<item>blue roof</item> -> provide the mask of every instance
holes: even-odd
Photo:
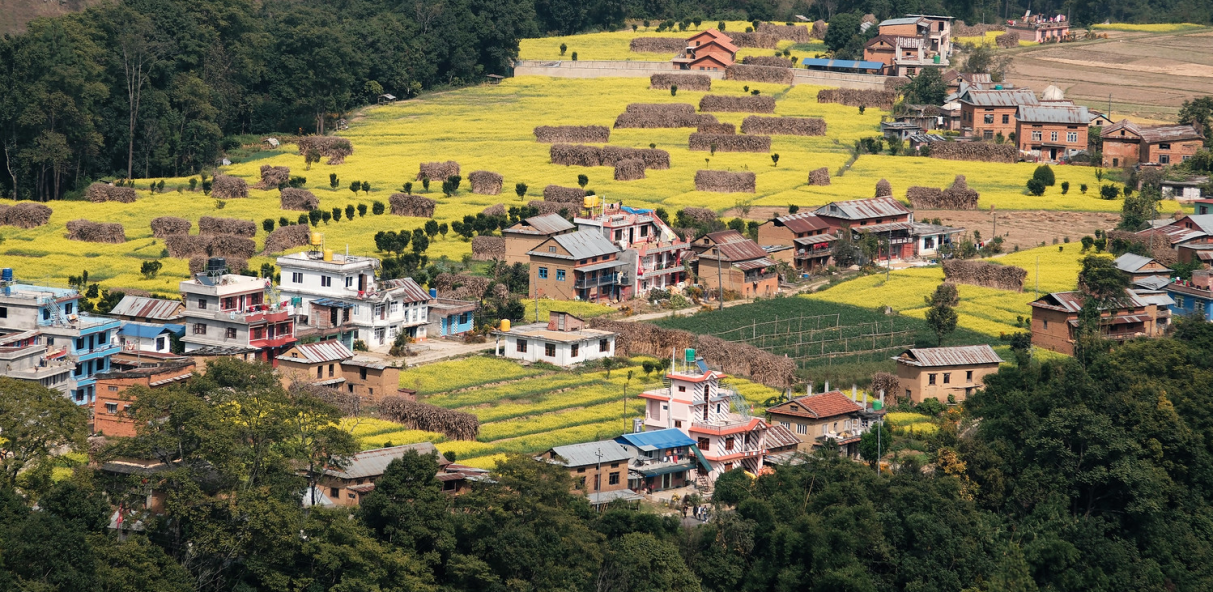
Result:
[[[840,60],[816,58],[806,58],[801,61],[805,66],[816,67],[855,69],[880,69],[884,67],[884,63],[873,61],[851,60]]]
[[[651,209],[640,209],[628,206],[622,206],[621,209],[626,212],[634,214],[651,214],[655,211]]]
[[[176,332],[166,326],[130,322],[125,324],[119,329],[119,333],[125,335],[130,335],[141,338],[154,338],[166,332]],[[184,326],[176,325],[182,328],[182,334],[184,331]]]
[[[329,298],[320,298],[312,301],[315,304],[335,308],[353,308],[352,304],[337,299]]]
[[[694,446],[698,443],[677,429],[671,428],[657,431],[625,434],[616,439],[621,443],[628,444],[644,451],[664,449],[686,446]]]

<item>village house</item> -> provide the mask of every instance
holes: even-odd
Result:
[[[358,356],[338,341],[324,341],[314,343],[294,345],[277,358],[279,375],[284,387],[288,387],[295,382],[303,382],[314,385],[330,387],[345,393],[355,395],[367,401],[376,401],[385,396],[398,394],[400,369],[382,360],[365,356]]]
[[[1169,165],[1183,162],[1189,159],[1203,146],[1204,138],[1199,129],[1192,125],[1178,125],[1147,127],[1136,125],[1125,118],[1114,125],[1104,127],[1101,136],[1103,143],[1103,167],[1125,167],[1137,164]]]
[[[436,290],[430,289],[431,298],[428,312],[429,324],[426,331],[428,337],[461,337],[474,329],[475,315],[479,305],[474,301],[468,301],[437,297]]]
[[[182,317],[185,307],[181,300],[169,300],[156,298],[125,295],[107,315],[121,320],[154,324],[162,324],[178,322]]]
[[[879,197],[830,203],[815,210],[814,214],[828,225],[831,232],[836,232],[844,227],[854,228],[893,222],[913,222],[913,215],[901,202],[891,197]]]
[[[625,206],[617,201],[589,209],[586,215],[575,218],[574,222],[579,230],[587,230],[597,232],[621,249],[619,259],[625,263],[620,269],[623,276],[631,280],[632,284],[624,289],[625,294],[640,297],[655,289],[669,289],[684,281],[686,274],[683,263],[690,251],[690,244],[677,234],[650,209],[638,209]]]
[[[1213,244],[1209,244],[1189,243],[1176,246],[1177,259],[1179,264],[1190,264],[1194,261],[1198,262],[1205,268],[1209,268],[1213,261]]]
[[[1139,337],[1156,337],[1161,335],[1169,324],[1171,299],[1163,295],[1140,296],[1133,290],[1125,290],[1125,297],[1117,299],[1101,310],[1100,331],[1104,338],[1119,341],[1123,341]],[[1048,294],[1030,303],[1032,309],[1031,332],[1033,345],[1068,355],[1073,355],[1080,313],[1083,307],[1084,295],[1079,292],[1061,292]]]
[[[796,397],[767,409],[767,419],[773,425],[778,425],[791,431],[799,441],[797,451],[808,452],[830,441],[838,445],[841,453],[853,459],[858,456],[858,444],[862,433],[866,432],[871,423],[884,414],[876,404],[869,411],[866,393],[862,406],[858,401],[859,396],[853,388],[851,397],[836,390]]]
[[[992,76],[987,73],[961,73],[954,69],[950,69],[942,75],[949,94],[959,93],[962,86],[979,90],[993,85]]]
[[[897,363],[897,375],[902,389],[901,393],[887,393],[893,396],[904,397],[917,404],[929,398],[948,404],[961,403],[984,385],[983,380],[985,376],[996,372],[1003,361],[989,345],[926,348],[914,348],[906,350],[892,359]]]
[[[634,491],[645,492],[661,491],[685,486],[690,483],[689,474],[696,469],[698,461],[694,451],[696,442],[680,430],[671,428],[668,429],[625,434],[615,439],[628,453],[630,457],[628,487]]]
[[[788,465],[797,464],[801,461],[799,449],[800,439],[788,428],[781,424],[768,422],[768,427],[765,437],[765,444],[767,451],[764,461],[764,468],[773,465]]]
[[[171,348],[173,336],[179,338],[184,335],[185,326],[178,324],[167,324],[161,325],[133,322],[127,322],[122,325],[118,332],[118,337],[124,353],[137,355],[145,353],[171,354]]]
[[[809,212],[799,213],[771,218],[758,227],[758,242],[762,245],[779,245],[793,247],[792,264],[793,268],[802,272],[813,272],[824,268],[832,263],[833,243],[839,239],[831,230],[829,224],[815,214]]]
[[[527,218],[501,231],[506,245],[505,262],[511,265],[516,263],[527,264],[531,261],[528,253],[536,248],[539,244],[556,235],[573,232],[577,230],[576,226],[558,214],[553,213]]]
[[[1082,106],[1046,106],[1020,105],[1017,110],[1015,135],[1021,153],[1031,160],[1039,161],[1058,162],[1088,148],[1088,126],[1091,118],[1087,108]]]
[[[629,464],[632,459],[632,452],[613,439],[591,442],[554,447],[535,457],[539,461],[561,466],[567,469],[573,481],[573,492],[587,497],[592,505],[601,505],[617,500],[637,500],[643,497],[628,487],[629,477]]]
[[[983,140],[994,140],[1000,135],[1004,138],[1011,138],[1016,131],[1017,123],[1015,119],[1020,106],[1038,106],[1040,102],[1032,91],[1027,89],[978,90],[970,88],[957,98],[961,106],[961,124],[966,136]]]
[[[1152,258],[1125,252],[1115,260],[1116,267],[1128,277],[1132,284],[1147,278],[1158,277],[1165,278],[1169,277],[1171,269]]]
[[[270,280],[266,279],[225,273],[226,263],[221,259],[212,258],[208,262],[208,271],[198,273],[194,279],[179,282],[186,308],[182,320],[187,327],[182,339],[186,354],[194,355],[195,350],[209,346],[254,348],[258,351],[255,359],[276,365],[278,356],[296,340],[290,307],[278,302],[267,302],[266,296],[271,292]]]
[[[188,360],[152,365],[147,367],[115,372],[106,372],[97,375],[97,396],[93,407],[92,422],[92,433],[109,437],[134,437],[136,432],[133,418],[129,415],[129,408],[136,399],[125,392],[132,386],[137,385],[151,389],[162,388],[176,384],[191,378],[196,367],[194,362]]]
[[[734,292],[741,298],[768,297],[778,292],[779,278],[775,270],[777,263],[769,257],[767,251],[753,241],[732,229],[707,234],[692,242],[692,249],[698,254],[695,264],[700,283],[709,294],[721,289]]]
[[[674,70],[717,71],[722,71],[734,64],[738,49],[732,42],[730,37],[715,29],[708,29],[694,35],[688,39],[686,48],[671,60]]]
[[[1163,179],[1160,183],[1160,191],[1164,199],[1174,199],[1182,203],[1189,203],[1194,205],[1196,214],[1206,214],[1213,213],[1213,199],[1203,199],[1203,188],[1209,185],[1210,177],[1205,175],[1190,175],[1180,179]]]
[[[1169,283],[1164,290],[1174,303],[1174,311],[1179,314],[1196,315],[1206,321],[1213,321],[1213,271],[1205,269],[1193,271],[1191,281],[1179,280]]]
[[[529,363],[543,362],[563,367],[570,367],[594,360],[615,356],[616,333],[588,328],[581,318],[565,312],[550,311],[548,325],[534,325],[514,327],[504,322],[502,329],[492,332],[496,340],[496,355]]]
[[[1186,215],[1164,225],[1143,230],[1134,234],[1147,244],[1160,239],[1167,240],[1172,248],[1178,251],[1182,246],[1213,244],[1213,214],[1199,214],[1195,215]]]
[[[909,15],[903,18],[889,19],[878,24],[878,34],[864,45],[864,61],[882,63],[882,73],[893,76],[914,76],[927,67],[943,68],[948,65],[951,52],[951,17],[916,15]]]
[[[578,300],[591,302],[617,301],[631,297],[632,278],[625,270],[626,262],[620,258],[623,250],[594,230],[581,230],[572,233],[556,235],[545,240],[528,253],[530,260],[530,298],[545,297],[560,300]]]
[[[1030,15],[1024,18],[1011,21],[1006,27],[1006,32],[1018,34],[1020,40],[1037,43],[1056,42],[1066,39],[1070,32],[1069,22],[1064,15],[1057,15],[1053,17],[1045,17],[1041,15]]]
[[[37,329],[0,335],[0,376],[36,383],[44,387],[57,390],[65,396],[71,394],[71,376],[76,366],[66,359],[63,350],[51,350],[45,342],[46,338]]]
[[[430,442],[413,444],[381,448],[359,452],[348,459],[348,463],[343,469],[327,468],[315,489],[303,493],[303,505],[308,506],[324,506],[357,507],[375,488],[375,483],[385,472],[392,461],[399,459],[411,452],[421,455],[435,455],[439,468],[435,478],[442,483],[443,492],[452,495],[457,495],[467,491],[470,482],[488,480],[488,471],[457,464],[445,459]]]

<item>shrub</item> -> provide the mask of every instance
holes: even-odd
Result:
[[[340,181],[338,175],[335,173],[330,173],[329,177],[330,181],[330,186],[334,191],[339,187]]]
[[[350,185],[349,184],[349,189],[356,195],[361,188],[361,183],[358,181],[352,181]]]
[[[329,211],[322,211],[320,213],[322,221],[327,225],[330,220],[331,220],[332,216]]]
[[[367,210],[367,206],[364,204],[358,204],[357,209],[359,217],[364,217],[366,214]]]
[[[1040,165],[1035,170],[1032,177],[1041,181],[1047,186],[1053,186],[1055,183],[1055,176],[1049,165]]]
[[[1027,188],[1029,193],[1034,196],[1042,196],[1045,190],[1045,183],[1040,179],[1033,177],[1027,181]]]
[[[671,96],[676,96],[678,90],[678,86],[676,85],[672,85],[671,84],[670,89]]]
[[[308,212],[307,216],[312,226],[317,226],[321,220],[322,215],[319,209],[315,209]]]
[[[346,218],[350,220],[354,219],[355,213],[355,206],[351,204],[346,206],[344,210]]]
[[[578,61],[578,54],[575,50],[571,55],[571,60],[574,61]]]
[[[280,227],[284,227],[290,225],[290,224],[289,220],[285,217],[280,217],[278,221],[278,226]]]
[[[297,220],[297,225],[307,225],[309,222],[309,215],[306,213],[301,213]]]
[[[413,188],[413,183],[411,182],[405,182],[402,187],[405,193],[407,194],[411,194],[412,186]]]
[[[374,201],[372,205],[371,210],[374,215],[381,215],[385,212],[385,207],[383,203],[378,201]]]
[[[1106,200],[1111,200],[1116,198],[1121,192],[1113,185],[1102,185],[1100,188],[1100,197]]]
[[[362,181],[360,184],[361,190],[365,193],[369,194],[369,192],[371,189],[370,183],[366,181]]]
[[[1067,181],[1063,181],[1060,186],[1061,188],[1062,195],[1066,195],[1068,192],[1070,185],[1071,184]]]
[[[1084,194],[1088,191],[1088,185],[1084,183],[1080,185],[1080,191],[1083,195]]]
[[[268,218],[262,221],[262,226],[263,230],[267,233],[272,231],[275,227],[275,220]]]
[[[527,184],[519,182],[520,183],[516,183],[515,190],[516,194],[520,199],[524,198],[528,189]]]
[[[140,272],[144,277],[146,279],[154,279],[159,271],[162,267],[162,263],[159,261],[144,261],[141,265]]]
[[[342,209],[338,207],[334,207],[331,211],[331,215],[334,221],[340,221],[342,214]]]

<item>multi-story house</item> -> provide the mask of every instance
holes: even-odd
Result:
[[[1200,131],[1194,125],[1182,125],[1141,127],[1125,119],[1113,125],[1104,127],[1101,136],[1103,144],[1103,167],[1124,167],[1139,163],[1164,166],[1181,163],[1188,160],[1203,146],[1204,138]]]
[[[624,251],[606,238],[598,230],[580,230],[572,233],[555,235],[547,239],[528,252],[530,259],[530,296],[566,300],[579,300],[592,302],[613,301],[629,298],[631,294],[632,278],[626,271],[627,262],[620,257]]]
[[[858,401],[858,396],[853,389],[850,399],[840,391],[834,390],[815,395],[810,393],[802,397],[794,398],[767,409],[767,416],[772,425],[779,425],[794,433],[799,442],[797,451],[808,452],[830,441],[838,445],[841,453],[852,458],[858,456],[858,446],[861,436],[884,412],[878,409],[869,410],[866,395],[862,407]]]
[[[351,350],[355,341],[362,340],[372,348],[390,347],[400,333],[416,340],[425,340],[431,296],[411,278],[384,280],[375,278],[382,262],[376,258],[344,255],[314,248],[308,251],[286,255],[276,259],[281,271],[280,287],[282,298],[292,300],[299,323],[297,336],[338,340]]]
[[[1029,15],[1024,18],[1011,21],[1006,27],[1006,32],[1018,34],[1019,40],[1040,43],[1061,41],[1069,35],[1070,26],[1064,15],[1058,15],[1054,17],[1044,17],[1040,15]]]
[[[1100,333],[1106,339],[1123,341],[1139,337],[1157,337],[1163,334],[1169,323],[1171,314],[1170,306],[1178,304],[1165,294],[1140,294],[1134,290],[1126,289],[1124,297],[1113,299],[1100,310]],[[1084,295],[1080,292],[1062,292],[1045,295],[1029,304],[1032,308],[1031,332],[1033,345],[1073,356],[1080,314],[1084,306]]]
[[[1026,153],[1027,157],[1039,161],[1057,162],[1078,152],[1086,150],[1088,145],[1088,127],[1091,117],[1087,107],[1058,105],[1054,106],[1046,106],[1020,105],[1016,113],[1016,140],[1022,153]]]
[[[767,251],[753,241],[732,229],[708,234],[692,242],[692,249],[697,253],[696,272],[705,290],[713,294],[721,289],[734,292],[742,298],[750,298],[760,296],[771,296],[778,292],[780,278],[775,270],[777,263],[769,257]]]
[[[0,297],[0,333],[41,333],[31,338],[42,340],[31,347],[45,346],[45,350],[36,361],[25,357],[23,352],[11,352],[5,368],[11,363],[19,378],[36,380],[63,392],[79,405],[91,405],[95,397],[95,374],[110,370],[112,356],[121,350],[116,335],[122,323],[116,319],[92,316],[79,310],[80,294],[74,290],[14,283],[4,282]],[[63,381],[60,363],[72,366],[70,376]],[[4,275],[11,279],[11,272]]]
[[[385,396],[399,394],[400,369],[376,359],[364,356],[358,356],[338,341],[322,341],[314,343],[294,345],[277,358],[279,376],[285,388],[296,382],[331,387],[371,402],[377,401]]]
[[[864,226],[896,222],[913,222],[913,214],[899,201],[891,197],[879,197],[830,203],[815,210],[814,214],[828,225],[831,232],[836,232],[845,226],[853,229]]]
[[[566,312],[550,311],[548,325],[512,326],[503,323],[502,330],[492,332],[496,338],[495,355],[530,363],[543,362],[563,367],[569,367],[604,358],[615,357],[616,333],[588,328],[582,319]]]
[[[688,39],[687,47],[671,60],[674,69],[679,70],[712,71],[721,71],[725,70],[734,63],[738,49],[732,42],[730,37],[715,29],[709,29],[696,34]]]
[[[748,404],[737,393],[720,383],[727,375],[718,371],[710,370],[702,359],[694,359],[695,351],[688,349],[683,353],[691,360],[679,365],[666,375],[668,386],[643,392],[639,396],[647,401],[643,425],[645,431],[678,429],[697,443],[691,450],[698,460],[696,482],[706,488],[725,472],[739,467],[756,475],[762,470],[764,458],[768,451],[765,446],[766,421],[749,415]]]
[[[539,244],[556,235],[569,233],[577,230],[576,226],[558,214],[552,213],[525,219],[501,231],[506,245],[505,262],[511,264],[519,263],[527,264],[531,261],[528,252],[536,248]]]
[[[65,395],[71,395],[72,373],[76,367],[61,355],[53,356],[48,354],[63,354],[62,350],[51,351],[45,343],[45,338],[37,329],[0,336],[0,376],[37,383],[44,387],[58,390]]]
[[[592,505],[602,505],[611,501],[640,499],[639,495],[629,488],[629,467],[634,454],[614,439],[597,441],[554,447],[535,457],[539,461],[561,466],[567,469],[573,481],[573,492],[587,496]]]
[[[186,307],[183,316],[185,331],[182,341],[187,355],[194,351],[212,348],[253,348],[257,350],[256,359],[276,365],[276,357],[297,340],[294,334],[294,322],[289,308],[278,301],[270,301],[272,287],[268,279],[223,273],[226,264],[221,260],[210,260],[208,264],[208,271],[197,274],[195,279],[180,282],[180,288]]]
[[[762,245],[779,245],[793,247],[793,267],[798,271],[809,272],[826,267],[831,263],[834,242],[838,240],[838,235],[832,232],[829,224],[815,214],[809,212],[799,213],[772,218],[758,227],[758,242]]]
[[[1183,314],[1197,315],[1207,321],[1213,321],[1213,272],[1205,269],[1193,271],[1191,280],[1179,280],[1169,283],[1165,288],[1167,295],[1173,300],[1175,312]]]
[[[597,232],[623,250],[619,256],[625,263],[622,269],[623,274],[632,281],[632,285],[625,288],[625,292],[637,297],[642,296],[654,289],[667,289],[685,280],[684,258],[690,253],[690,244],[680,237],[651,210],[630,208],[618,203],[610,203],[584,217],[575,218],[574,222],[580,230],[589,230]]]
[[[122,371],[105,372],[97,375],[97,393],[93,415],[92,433],[109,437],[132,437],[136,435],[135,423],[129,412],[129,407],[136,400],[125,392],[132,386],[138,385],[151,389],[163,388],[190,379],[196,367],[194,362],[187,360],[161,363]]]
[[[903,393],[887,393],[891,396],[903,396],[917,404],[928,398],[933,398],[942,403],[961,403],[984,385],[983,380],[985,376],[996,372],[1003,361],[989,345],[916,348],[906,350],[892,359],[897,363],[897,374]]]
[[[918,15],[909,15],[903,18],[889,19],[878,24],[878,34],[866,43],[864,49],[864,61],[881,63],[883,74],[895,76],[914,76],[929,67],[941,68],[948,66],[951,52],[951,17]]]
[[[1037,106],[1041,103],[1030,89],[997,89],[983,90],[970,89],[965,91],[957,99],[961,107],[961,126],[967,136],[984,140],[993,140],[1000,135],[1006,139],[1016,132],[1017,123],[1015,118],[1020,106]]]

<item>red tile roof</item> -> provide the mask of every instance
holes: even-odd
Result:
[[[830,391],[825,393],[797,398],[768,409],[768,413],[775,415],[785,415],[805,417],[819,419],[860,412],[863,408],[840,391]]]

